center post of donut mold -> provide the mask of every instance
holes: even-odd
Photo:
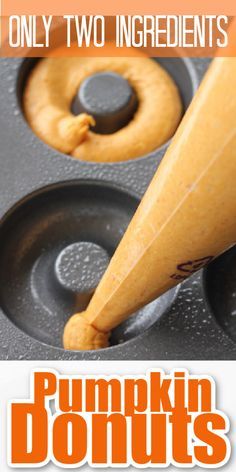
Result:
[[[72,103],[72,111],[76,116],[80,113],[86,113],[92,116],[95,121],[95,125],[93,127],[93,131],[100,134],[110,134],[114,133],[128,124],[133,117],[138,105],[136,94],[128,81],[119,74],[112,72],[100,72],[91,75],[84,80],[78,90],[77,94]]]
[[[38,62],[31,72],[26,85],[23,98],[25,116],[36,135],[49,145],[58,150],[79,159],[96,162],[112,162],[125,161],[144,156],[153,151],[166,142],[174,134],[183,113],[183,105],[178,87],[170,74],[157,62],[140,52],[138,57],[78,57],[70,61],[66,58],[46,58]],[[50,80],[45,79],[50,76]]]

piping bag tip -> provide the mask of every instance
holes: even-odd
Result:
[[[235,126],[236,104],[236,59],[228,57],[214,59],[212,64],[185,115],[155,175],[146,192],[138,209],[111,260],[108,267],[94,293],[85,312],[81,315],[75,315],[67,324],[64,336],[65,349],[87,350],[108,347],[109,332],[144,305],[160,295],[201,268],[213,258],[235,244],[236,224],[236,188],[235,184],[236,166],[235,152],[236,146],[236,130]]]
[[[85,316],[86,312],[82,312],[74,315],[70,318],[65,327],[63,337],[63,345],[66,350],[96,350],[108,347],[109,345],[109,339],[110,333],[97,330],[94,326],[89,323]]]

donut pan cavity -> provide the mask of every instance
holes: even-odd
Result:
[[[27,76],[34,65],[35,60],[0,59],[1,89],[0,170],[0,359],[128,359],[236,359],[236,261],[236,254],[234,248],[212,263],[206,271],[197,274],[177,288],[170,291],[135,314],[112,333],[111,346],[104,350],[85,352],[65,351],[62,347],[61,338],[64,325],[69,316],[86,305],[124,232],[167,147],[168,143],[151,154],[132,161],[114,164],[98,164],[80,161],[53,150],[36,137],[24,119],[22,108],[22,92]],[[210,62],[200,59],[167,59],[159,60],[172,76],[179,88],[185,110]],[[76,254],[82,254],[83,264],[77,262]]]

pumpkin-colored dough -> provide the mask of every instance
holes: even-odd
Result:
[[[151,152],[163,144],[174,134],[182,115],[182,105],[178,90],[174,82],[167,72],[155,61],[140,53],[140,57],[123,57],[45,58],[38,63],[30,75],[24,92],[24,109],[26,117],[35,134],[49,145],[59,151],[87,161],[104,162],[114,162],[123,161],[139,157]],[[136,92],[138,99],[138,108],[133,118],[125,127],[110,135],[103,135],[92,132],[91,128],[94,124],[94,118],[86,114],[75,116],[71,113],[71,104],[82,82],[88,77],[96,73],[104,71],[110,71],[120,74],[127,80]]]
[[[142,307],[201,268],[215,257],[234,245],[236,241],[236,129],[235,125],[236,109],[236,57],[221,57],[214,60],[180,125],[176,134],[164,157],[111,261],[83,315],[84,320],[99,331],[105,333],[113,329]],[[70,335],[75,349],[81,349],[85,340],[79,331],[74,333],[70,319],[65,328],[67,336],[65,347],[71,342]],[[78,342],[74,343],[76,336]]]
[[[103,348],[108,347],[109,343],[108,341],[110,333],[102,332],[98,331],[95,327],[90,324],[83,315],[83,313],[75,315],[71,317],[66,326],[64,332],[63,338],[63,342],[65,349],[70,350],[74,350],[78,349],[84,350],[88,350],[92,349],[94,350]]]

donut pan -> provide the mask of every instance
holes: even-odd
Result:
[[[0,359],[118,360],[167,359],[236,359],[236,250],[232,249],[211,263],[209,267],[202,271],[142,309],[112,333],[111,346],[103,350],[86,352],[64,351],[61,340],[64,324],[70,315],[85,306],[107,265],[166,150],[168,143],[149,155],[131,161],[111,164],[97,164],[74,159],[50,148],[36,137],[25,120],[21,105],[22,93],[27,76],[34,65],[34,60],[10,59],[0,59],[1,88],[0,113],[0,353]],[[159,60],[172,76],[179,88],[185,110],[190,102],[209,64],[208,59],[195,59],[168,58]]]

